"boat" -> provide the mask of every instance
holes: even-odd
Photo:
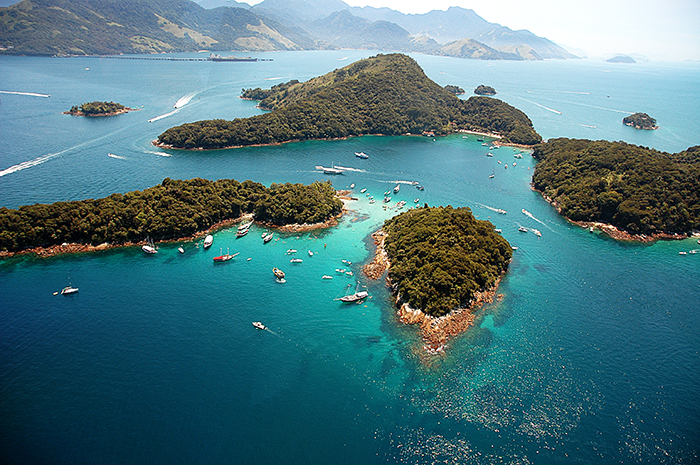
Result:
[[[391,201],[391,197],[387,196],[386,196],[383,198],[383,202],[386,203],[387,203]]]
[[[521,232],[523,232],[527,233],[528,231],[528,229],[524,227],[519,227],[519,229],[517,229]]]
[[[252,322],[252,325],[256,328],[260,330],[266,330],[267,328],[265,325],[258,321],[254,322]]]
[[[297,250],[295,249],[291,249],[291,248],[286,251],[286,254],[293,254],[297,252]]]
[[[147,244],[143,245],[142,248],[143,252],[147,253],[148,254],[156,254],[157,250],[152,240],[150,238],[148,239],[147,240]]]
[[[491,179],[495,177],[495,170],[492,170],[492,174],[489,177],[489,179]]]
[[[520,159],[524,158],[523,157],[521,153],[516,153],[518,154],[514,154],[514,157]]]
[[[478,138],[477,139],[478,142],[483,142],[484,140],[484,138],[482,137],[480,137]]]
[[[358,281],[355,291],[355,293],[351,294],[347,294],[340,298],[335,300],[339,300],[342,302],[347,303],[351,303],[359,301],[367,297],[369,292],[365,290],[361,291],[358,291],[360,283]],[[350,288],[351,284],[349,284],[345,291]]]
[[[258,60],[257,58],[249,57],[238,57],[230,55],[225,57],[213,53],[208,57],[209,61],[218,62],[257,62]]]
[[[327,275],[323,275],[322,278],[323,279],[327,280],[332,279],[333,279],[333,276]]]
[[[490,152],[488,152],[486,156],[489,157],[493,157],[493,154]]]
[[[219,263],[228,261],[232,259],[239,254],[239,252],[232,254],[228,253],[227,249],[227,254],[223,254],[219,256],[213,257],[213,261]]]
[[[203,246],[205,249],[210,247],[212,245],[213,241],[213,236],[211,235],[207,235],[204,240]]]
[[[393,188],[393,192],[396,193],[398,193],[400,189],[400,185],[398,184]]]
[[[368,155],[363,152],[355,152],[356,157],[363,159],[368,159],[369,157]]]
[[[332,163],[331,167],[325,167],[320,165],[315,167],[318,169],[322,171],[326,174],[330,174],[337,175],[343,174],[343,170],[335,167],[334,167]]]
[[[335,269],[336,272],[341,274],[345,273],[346,270],[345,269],[341,269],[337,268],[339,269]]]
[[[369,204],[374,204],[376,201],[372,199],[372,200],[369,201]]]
[[[249,228],[245,228],[247,229],[239,230],[237,231],[236,236],[237,238],[245,236],[249,231]]]
[[[517,164],[517,162],[513,162],[512,166],[516,166]]]
[[[290,260],[291,263],[302,263],[303,261],[304,260],[297,258],[295,258]]]
[[[279,279],[284,279],[285,277],[285,273],[281,270],[275,267],[275,268],[272,269],[274,276]]]
[[[237,230],[240,231],[249,229],[253,222],[247,222],[249,223],[245,223],[238,226]]]
[[[494,229],[494,233],[495,232],[499,234],[502,234],[502,229]]]
[[[397,203],[396,208],[399,209],[403,208],[406,204],[406,202],[402,200]]]
[[[589,232],[592,233],[594,232],[594,227],[592,226],[589,227]]]
[[[414,199],[414,203],[418,203],[419,202],[419,198],[415,198],[417,199]]]
[[[513,246],[510,248],[514,251],[518,250],[518,247],[517,246]]]
[[[687,255],[687,253],[688,252],[683,251],[679,252],[679,255]]]
[[[350,189],[354,189],[355,187],[355,183],[353,183],[350,185]]]
[[[67,295],[71,294],[78,293],[79,289],[79,288],[78,288],[71,285],[65,287],[61,290],[61,294],[63,295]]]
[[[424,187],[422,185],[418,184],[417,186],[416,184],[416,188],[421,191],[425,190],[424,189]]]
[[[542,235],[540,231],[536,229],[532,229],[532,231],[536,236],[541,237]]]
[[[691,250],[687,253],[692,254],[697,254],[698,252],[698,250],[696,249],[692,250]]]
[[[346,273],[345,274],[349,276],[353,276],[355,274],[351,271],[346,271]]]
[[[359,192],[364,193],[367,191],[367,188],[362,188],[364,189],[360,189],[362,190]]]
[[[263,242],[266,243],[267,243],[272,240],[274,233],[272,232],[268,233],[263,237]]]
[[[346,264],[349,265],[353,264],[352,263],[351,261],[344,259],[341,260],[341,261]]]
[[[496,209],[495,211],[500,214],[507,214],[507,211],[503,209]]]
[[[178,252],[182,254],[186,253],[185,252],[184,248],[181,246],[179,247],[178,248]]]
[[[313,251],[309,250],[308,249],[308,254],[310,257],[314,255]]]

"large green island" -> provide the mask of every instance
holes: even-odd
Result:
[[[220,119],[200,121],[170,128],[159,136],[155,144],[165,148],[188,149],[216,149],[314,139],[331,139],[370,134],[395,135],[431,133],[446,134],[461,130],[495,134],[501,137],[503,143],[533,145],[541,141],[530,120],[523,112],[497,99],[485,97],[472,97],[467,100],[461,99],[428,78],[418,64],[410,57],[400,54],[388,54],[365,59],[303,83],[293,81],[272,89],[268,92],[258,89],[244,91],[244,98],[263,98],[258,106],[271,112],[251,117],[229,121]]]
[[[421,325],[422,335],[428,349],[441,350],[449,336],[453,336],[467,329],[473,322],[475,309],[485,302],[492,301],[501,276],[507,271],[512,255],[512,249],[508,242],[496,232],[492,223],[482,220],[476,220],[468,207],[426,207],[412,209],[385,221],[382,230],[374,235],[377,246],[375,261],[365,267],[365,273],[372,278],[378,278],[387,267],[391,291],[396,295],[400,318],[407,323],[417,323]]]
[[[269,187],[250,181],[240,182],[228,179],[213,181],[197,178],[189,180],[173,180],[167,177],[161,184],[144,190],[111,195],[107,198],[24,206],[17,209],[0,208],[0,253],[5,254],[31,249],[37,252],[63,244],[77,244],[85,247],[67,247],[66,251],[89,250],[94,246],[107,243],[111,246],[132,244],[149,237],[155,240],[183,239],[213,227],[235,221],[244,214],[252,214],[255,221],[277,226],[327,223],[342,212],[342,204],[329,182],[315,182],[309,185],[295,184],[273,184]]]
[[[82,105],[75,105],[68,111],[63,113],[75,116],[87,116],[91,117],[102,116],[113,116],[136,110],[118,103],[102,101],[94,101],[81,104]]]
[[[700,228],[700,146],[692,147],[683,152],[671,154],[621,142],[595,141],[560,138],[535,146],[533,156],[539,161],[533,176],[533,186],[568,219],[587,227],[597,227],[615,238],[646,241],[655,238],[683,237]]]

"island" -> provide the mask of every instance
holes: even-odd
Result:
[[[447,85],[443,87],[446,88],[444,89],[456,95],[462,95],[466,93],[466,91],[462,88],[458,86],[452,85]]]
[[[478,95],[490,95],[488,96],[496,95],[496,91],[493,87],[484,85],[479,85],[476,89],[475,87],[474,93]]]
[[[622,119],[625,125],[633,127],[637,129],[650,130],[655,130],[659,128],[656,124],[656,120],[645,113],[635,113]]]
[[[293,141],[316,139],[335,139],[372,134],[383,135],[419,135],[427,132],[442,135],[464,130],[476,132],[498,134],[503,143],[533,145],[541,141],[530,120],[523,112],[499,100],[486,97],[472,97],[467,100],[462,100],[427,77],[415,60],[403,54],[388,54],[364,59],[303,83],[288,83],[269,94],[258,90],[244,91],[246,98],[265,97],[258,106],[270,111],[261,115],[229,121],[221,119],[200,121],[171,128],[160,134],[154,144],[164,148],[204,150],[275,144]]]
[[[624,55],[620,55],[616,56],[606,60],[606,62],[613,63],[636,63],[636,60],[635,60],[631,57]]]
[[[136,244],[148,237],[154,240],[182,240],[236,222],[244,215],[251,215],[255,221],[269,227],[281,227],[293,225],[304,225],[303,229],[332,226],[342,212],[343,204],[330,182],[315,182],[311,184],[272,184],[268,187],[251,181],[239,182],[228,178],[214,181],[198,178],[187,180],[174,180],[166,177],[161,184],[141,191],[134,191],[123,194],[116,193],[104,198],[23,206],[16,209],[0,208],[0,255],[6,256],[16,252],[27,251],[48,255],[59,252],[91,250],[103,244],[111,246]]]
[[[374,261],[364,267],[366,276],[376,279],[388,268],[388,283],[396,299],[399,318],[406,323],[420,324],[426,351],[441,351],[448,338],[457,335],[473,324],[476,309],[486,302],[492,302],[502,275],[507,271],[512,255],[512,249],[508,242],[496,232],[492,223],[476,219],[468,207],[431,207],[425,206],[409,210],[385,221],[383,229],[374,234],[377,249]]]
[[[130,111],[136,111],[136,109],[130,108],[115,102],[94,101],[92,102],[84,103],[79,106],[75,105],[68,111],[64,112],[64,114],[69,114],[75,116],[86,116],[90,117],[107,116],[113,116],[129,112]]]
[[[683,152],[671,154],[621,142],[598,141],[558,138],[534,147],[533,157],[539,161],[533,175],[533,185],[566,219],[588,228],[596,228],[616,239],[646,241],[663,238],[683,238],[700,228],[700,146],[692,147]]]

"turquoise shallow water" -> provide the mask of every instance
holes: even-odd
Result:
[[[148,187],[168,178],[250,179],[261,182],[307,182],[328,178],[313,167],[333,163],[354,169],[332,179],[336,189],[356,183],[351,211],[334,229],[300,234],[276,234],[276,241],[263,245],[259,227],[239,240],[232,229],[218,232],[208,252],[187,242],[182,256],[175,243],[161,245],[158,255],[146,256],[136,247],[44,259],[23,256],[0,263],[0,452],[5,463],[601,463],[697,463],[700,385],[698,302],[700,298],[700,257],[677,253],[700,247],[695,240],[640,245],[618,243],[568,224],[528,186],[535,163],[529,156],[515,160],[512,148],[495,149],[493,159],[475,138],[368,137],[202,153],[161,151],[149,142],[170,125],[211,117],[243,117],[258,113],[253,103],[236,98],[242,87],[264,87],[294,78],[304,80],[342,66],[369,52],[271,53],[272,62],[237,64],[148,62],[120,60],[0,58],[0,90],[51,94],[51,98],[0,94],[0,203],[5,206],[94,197]],[[606,138],[677,152],[699,142],[691,115],[699,100],[700,66],[643,63],[636,67],[592,62],[494,63],[415,55],[427,74],[437,82],[471,89],[482,83],[495,86],[501,98],[525,111],[543,136]],[[484,308],[473,330],[451,342],[445,355],[426,357],[414,328],[398,325],[383,282],[367,282],[358,271],[371,256],[371,235],[394,211],[370,204],[361,187],[377,198],[399,182],[402,188],[393,200],[470,207],[478,218],[491,220],[518,249],[502,286],[503,302]],[[92,100],[112,100],[142,109],[116,118],[89,120],[59,114],[74,104]],[[620,124],[626,110],[645,111],[659,120],[659,131],[636,132]],[[343,305],[334,300],[359,280],[373,296],[361,305]],[[215,265],[211,257],[227,250],[241,253],[231,262]],[[52,296],[70,280],[81,289],[77,296]],[[276,265],[287,273],[287,283],[276,284],[270,270]],[[518,226],[540,229],[542,237],[518,232]],[[172,112],[174,103],[192,97],[175,114],[147,121]],[[289,248],[295,248],[302,264],[290,264]],[[257,331],[249,323],[262,320],[271,331]],[[421,193],[407,183],[416,180],[426,187]],[[353,156],[360,149],[371,155],[367,161]],[[336,274],[336,267],[351,270],[355,276]]]

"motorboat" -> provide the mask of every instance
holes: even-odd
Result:
[[[542,235],[540,231],[536,229],[532,229],[532,231],[536,236],[541,237]]]
[[[281,270],[275,267],[275,268],[272,269],[274,276],[279,279],[284,279],[285,277],[285,273]]]
[[[355,187],[355,183],[353,183],[350,185],[350,189],[354,189]]]
[[[205,249],[210,247],[213,243],[213,236],[211,235],[207,235],[204,240],[203,246]]]
[[[178,248],[178,252],[182,254],[186,253],[185,252],[184,248],[181,246],[179,247]]]
[[[310,257],[314,255],[314,252],[310,250],[308,250],[308,254]]]
[[[293,254],[297,252],[297,249],[293,249],[291,248],[286,251],[286,254]]]
[[[328,275],[324,275],[323,274],[322,279],[327,280],[333,279],[333,276]]]
[[[67,295],[71,294],[78,293],[79,289],[79,288],[78,288],[71,285],[65,287],[61,290],[61,294],[63,295]]]
[[[290,260],[290,263],[302,263],[303,261],[303,260],[298,258],[294,258]]]
[[[363,159],[368,159],[369,157],[368,155],[363,152],[355,152],[356,157]]]
[[[325,167],[320,165],[315,168],[324,172],[322,173],[329,174],[338,175],[343,174],[344,170],[339,168],[336,168],[332,163],[331,167]]]
[[[272,240],[274,233],[272,232],[268,233],[263,237],[263,242],[266,243],[267,243]]]
[[[267,330],[267,327],[262,323],[258,321],[254,322],[252,322],[252,325],[256,328],[260,330]]]
[[[144,245],[142,247],[143,252],[147,254],[155,254],[157,253],[157,249],[151,239],[147,239],[147,243]]]
[[[365,193],[367,190],[367,188],[364,188],[360,190],[361,193]]]
[[[518,230],[521,232],[525,232],[526,234],[528,231],[528,229],[524,227],[520,226]]]

